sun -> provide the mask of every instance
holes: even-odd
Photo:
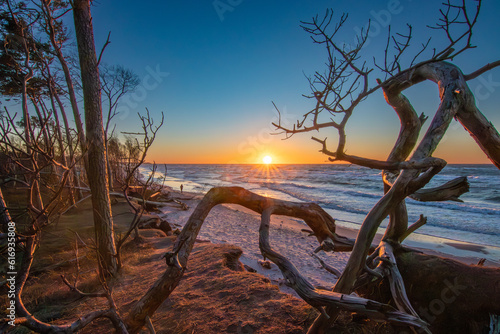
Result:
[[[262,162],[267,165],[272,163],[272,157],[268,155],[267,155],[262,158]]]

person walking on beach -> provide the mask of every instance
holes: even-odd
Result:
[[[180,188],[181,194],[183,191],[183,183],[182,185],[181,183]]]

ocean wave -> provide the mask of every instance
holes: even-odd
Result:
[[[495,196],[491,197],[485,198],[486,201],[492,201],[490,202],[500,203],[500,196]]]
[[[281,187],[268,186],[269,189],[276,191],[281,192],[298,200],[306,202],[314,202],[324,208],[358,214],[365,214],[368,212],[364,209],[346,205],[350,202],[347,201],[343,202],[341,201],[337,202],[329,201],[325,201],[323,197],[318,195],[308,194],[301,192],[294,191]]]
[[[300,189],[314,190],[316,187],[309,185],[294,183],[289,183],[267,182],[263,182],[262,184],[269,187],[273,187],[273,189],[278,190],[277,188],[280,188],[280,186],[287,187],[292,187]]]
[[[474,213],[482,215],[500,215],[500,208],[491,208],[484,204],[461,203],[459,202],[421,202],[410,199],[407,200],[407,204],[412,206],[426,208],[431,208],[449,210],[453,212],[458,211],[469,213]]]
[[[443,221],[429,220],[427,224],[432,227],[437,227],[449,230],[449,231],[453,231],[453,230],[466,232],[485,235],[491,236],[494,235],[498,235],[500,232],[500,228],[493,225],[468,223],[470,224],[456,224],[455,222],[447,221]]]
[[[361,223],[367,213],[383,195],[383,187],[379,171],[355,166],[341,165],[291,165],[277,166],[274,175],[263,174],[253,165],[168,165],[167,180],[177,187],[182,183],[197,190],[206,191],[213,186],[237,185],[265,195],[293,201],[316,202],[327,210],[332,210],[339,218],[343,218]],[[477,165],[449,165],[432,180],[432,184],[438,185],[460,176],[469,176],[470,192],[461,196],[465,203],[451,202],[420,202],[408,199],[407,204],[411,222],[416,220],[421,213],[428,217],[428,223],[418,230],[433,235],[449,236],[457,233],[471,242],[480,242],[482,238],[490,240],[500,233],[499,219],[500,215],[500,171],[493,166]],[[145,166],[140,173],[147,174],[149,167]]]

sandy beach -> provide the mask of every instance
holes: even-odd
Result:
[[[260,215],[242,206],[229,204],[215,206],[205,220],[198,237],[199,243],[230,244],[240,247],[243,251],[240,261],[268,278],[283,291],[294,294],[293,290],[284,285],[283,277],[276,265],[272,264],[270,269],[264,268],[260,263],[264,260],[260,252],[258,244],[258,233],[260,222]],[[296,218],[283,216],[273,216],[271,223],[271,245],[277,251],[288,257],[300,271],[313,285],[330,289],[336,282],[335,276],[323,269],[317,259],[313,258],[310,254],[319,246],[316,238],[303,231],[310,228],[301,220]],[[500,267],[500,248],[462,242],[414,233],[403,243],[407,246],[429,254],[451,258],[469,264],[477,264],[480,259],[485,258],[485,266]],[[162,208],[164,218],[175,228],[182,228],[202,197],[200,194],[184,193],[183,197],[192,199],[183,201],[189,206],[189,210],[183,211],[170,207]],[[340,271],[344,269],[351,252],[339,252],[335,253],[320,251],[317,255],[326,263]],[[337,225],[337,233],[355,240],[358,231]],[[382,235],[378,234],[374,241],[379,242]]]

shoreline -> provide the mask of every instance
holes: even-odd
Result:
[[[284,292],[295,294],[293,290],[287,287],[279,269],[272,262],[269,270],[261,266],[263,259],[258,246],[258,233],[260,222],[260,215],[244,207],[234,204],[223,204],[215,206],[206,218],[197,238],[198,243],[230,244],[240,247],[243,251],[240,261],[268,278]],[[286,256],[313,285],[330,289],[336,281],[335,277],[321,267],[318,261],[310,255],[318,245],[317,239],[301,230],[309,228],[303,221],[297,218],[273,215],[271,221],[270,238],[271,246],[277,251]],[[405,240],[404,245],[427,254],[453,259],[468,264],[477,264],[480,259],[486,258],[484,266],[500,267],[500,248],[492,247],[423,235],[418,235],[414,233]],[[193,198],[188,200],[183,200],[190,208],[186,211],[182,211],[169,207],[162,208],[163,217],[176,228],[182,229],[203,195],[190,192],[183,192],[181,196]],[[351,252],[326,253],[320,250],[317,254],[324,262],[342,272],[346,264]],[[359,231],[342,226],[337,225],[337,233],[350,238],[355,239]],[[373,243],[378,243],[382,235],[378,233]],[[180,196],[180,192],[167,187],[171,191]]]
[[[420,233],[418,229],[406,238],[407,239],[402,243],[409,247],[422,251],[427,250],[434,255],[456,258],[469,259],[467,258],[477,259],[486,258],[487,262],[491,262],[495,266],[500,266],[500,246],[470,242],[457,239],[447,238],[424,233]],[[336,225],[337,231],[344,231],[340,234],[355,240],[361,224],[340,220],[332,216],[336,221]],[[190,191],[184,191],[183,194],[191,196],[200,200],[206,193]],[[385,228],[379,227],[377,235],[373,241],[378,243],[382,234],[384,233]],[[163,186],[170,191],[178,194],[182,194],[170,186]],[[304,228],[309,228],[306,224],[302,222]],[[179,185],[183,182],[178,181]]]
[[[182,183],[185,191],[203,194],[215,186],[241,186],[259,194],[296,202],[309,202],[320,201],[322,206],[331,216],[336,218],[338,226],[345,226],[358,230],[367,213],[381,196],[378,179],[379,175],[373,172],[358,168],[353,169],[345,167],[338,169],[318,166],[313,168],[291,168],[289,164],[282,168],[271,169],[267,175],[266,170],[244,167],[204,167],[198,164],[199,165],[172,165],[168,169],[169,173],[163,182],[177,191]],[[468,173],[472,187],[477,190],[464,194],[464,202],[422,203],[415,201],[408,201],[408,212],[410,221],[416,221],[419,215],[423,214],[428,217],[427,224],[415,231],[420,235],[439,238],[450,239],[450,242],[469,243],[500,248],[497,238],[499,227],[496,223],[499,212],[494,203],[500,199],[496,199],[491,191],[483,191],[486,184],[495,185],[497,181],[485,183],[487,179],[498,173],[498,169],[474,170]],[[458,170],[454,167],[435,181],[441,183],[464,173],[463,168]],[[148,176],[147,165],[142,171],[143,175]],[[386,226],[387,219],[381,225]],[[500,255],[495,259],[500,261]],[[379,232],[384,233],[382,227]]]
[[[487,263],[493,266],[500,267],[500,248],[492,245],[487,245],[468,242],[455,239],[446,238],[420,233],[417,230],[411,234],[403,241],[403,245],[423,252],[432,255],[457,259],[468,264],[476,264],[480,259],[485,258]],[[353,228],[348,227],[337,224],[337,231],[344,231],[339,234],[355,239],[357,234],[357,230]],[[382,236],[381,229],[380,227],[373,242],[378,242]],[[357,226],[362,226],[357,224]]]

